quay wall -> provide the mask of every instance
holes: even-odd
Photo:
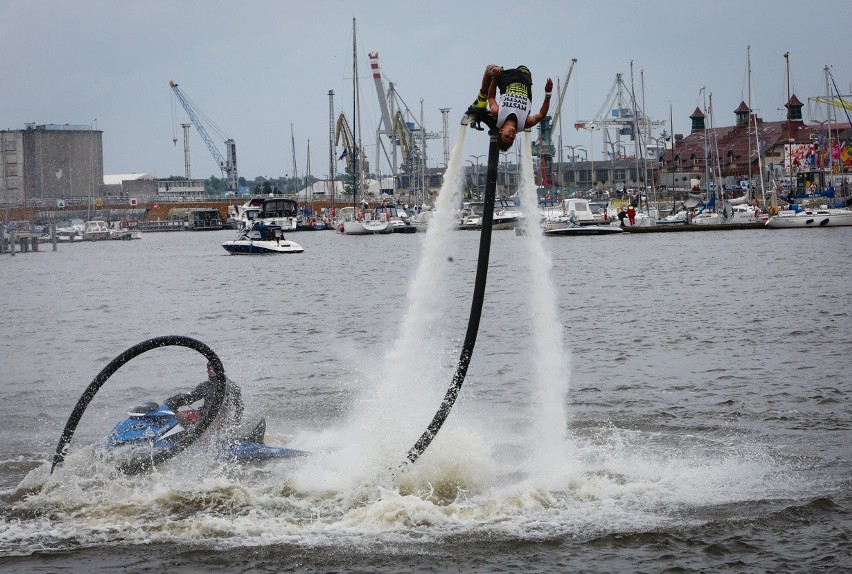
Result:
[[[235,205],[241,205],[245,202],[245,198],[229,198],[227,199],[184,202],[160,201],[149,203],[140,203],[131,209],[135,211],[144,210],[144,221],[160,221],[168,219],[170,211],[177,208],[214,208],[218,210],[222,221],[226,220],[228,216],[228,207]],[[48,205],[32,205],[0,207],[0,223],[5,223],[11,221],[27,221],[34,222],[47,212],[55,219],[62,219],[64,212],[73,211],[77,212],[86,211],[86,206],[75,206],[68,204],[65,209],[59,209],[52,203]],[[123,210],[130,210],[126,199],[114,202],[104,201],[101,205],[91,211],[91,219],[104,218],[98,213],[119,213]],[[299,207],[312,207],[317,212],[323,209],[331,207],[331,201],[315,201],[311,203],[301,203]],[[334,203],[337,207],[350,206],[351,202],[338,202]],[[371,202],[372,205],[379,202]]]

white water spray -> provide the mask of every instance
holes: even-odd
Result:
[[[400,334],[387,357],[388,370],[387,377],[379,390],[385,397],[391,396],[395,389],[405,391],[408,396],[405,402],[411,402],[411,390],[400,382],[411,379],[411,374],[416,373],[419,381],[433,381],[438,379],[444,357],[437,357],[435,352],[424,352],[424,336],[433,332],[439,318],[446,314],[448,295],[446,278],[452,271],[448,255],[452,250],[451,236],[462,187],[462,163],[466,126],[460,126],[454,147],[427,231],[419,264],[408,288],[407,299],[408,305],[400,328]],[[440,377],[441,383],[438,387],[442,393],[446,377]],[[391,407],[399,406],[392,402]]]
[[[448,368],[446,349],[441,343],[429,346],[428,335],[435,332],[439,320],[447,314],[448,291],[446,278],[452,271],[448,255],[452,250],[451,234],[462,187],[462,165],[466,126],[460,126],[450,161],[429,222],[420,261],[408,288],[406,310],[393,345],[381,359],[380,364],[372,373],[367,396],[360,402],[348,435],[360,444],[350,446],[348,453],[343,455],[347,475],[364,475],[395,467],[404,460],[405,453],[431,418],[452,373]]]
[[[533,339],[533,368],[534,393],[531,433],[529,439],[531,450],[529,473],[534,480],[543,482],[542,486],[550,486],[550,482],[566,476],[565,467],[568,461],[567,428],[565,400],[569,382],[570,366],[569,356],[563,346],[563,330],[559,320],[557,297],[551,274],[552,260],[544,245],[544,238],[539,225],[538,197],[533,172],[531,133],[525,132],[522,159],[521,201],[524,218],[525,240],[528,252],[530,287],[531,330]]]

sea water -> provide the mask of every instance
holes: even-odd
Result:
[[[496,571],[838,571],[849,567],[850,444],[849,301],[852,266],[844,253],[852,240],[850,228],[557,238],[495,230],[481,330],[465,383],[445,426],[418,462],[400,470],[407,451],[431,419],[451,380],[466,327],[477,257],[478,233],[451,231],[449,222],[426,233],[358,237],[323,231],[294,234],[305,254],[273,257],[230,257],[220,246],[233,232],[150,234],[135,242],[81,243],[0,260],[4,289],[0,304],[0,565],[4,572],[51,570],[197,571],[316,570],[397,572],[433,570]],[[193,336],[212,347],[243,391],[247,418],[267,417],[269,443],[311,450],[310,459],[241,467],[219,465],[203,450],[179,457],[147,476],[123,477],[100,461],[92,447],[135,403],[167,397],[205,378],[204,358],[186,348],[157,349],[128,363],[108,381],[82,419],[65,465],[49,476],[49,462],[65,420],[88,383],[117,354],[146,338],[171,334]],[[458,199],[441,191],[435,213],[440,220]]]

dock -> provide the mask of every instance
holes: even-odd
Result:
[[[20,232],[12,231],[8,233],[0,225],[0,254],[8,254],[14,256],[16,252],[21,253],[34,252],[38,252],[41,236],[37,234],[28,232]],[[56,251],[56,236],[54,231],[52,235],[52,240],[53,250]]]
[[[632,226],[626,225],[621,228],[624,232],[631,233],[655,233],[678,232],[720,231],[738,230],[747,229],[766,229],[765,223],[759,222],[751,223],[710,224],[660,224],[649,226]]]
[[[150,221],[144,220],[139,222],[139,229],[143,232],[165,232],[186,231],[186,224],[184,220],[170,219],[166,220],[156,220]]]

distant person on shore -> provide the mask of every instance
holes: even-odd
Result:
[[[620,227],[624,227],[625,226],[624,221],[626,214],[623,207],[620,207],[617,213],[617,219],[618,217],[620,223]]]
[[[634,204],[629,204],[627,210],[627,215],[629,222],[630,226],[634,226],[635,224],[636,210]]]
[[[487,108],[496,120],[496,125],[499,131],[498,145],[503,152],[507,150],[513,145],[517,132],[536,126],[548,113],[553,83],[551,77],[546,80],[544,101],[538,113],[532,114],[532,82],[530,70],[525,65],[506,70],[490,63],[486,68],[482,80],[481,87],[473,106]],[[499,100],[497,94],[498,86],[500,93]]]

